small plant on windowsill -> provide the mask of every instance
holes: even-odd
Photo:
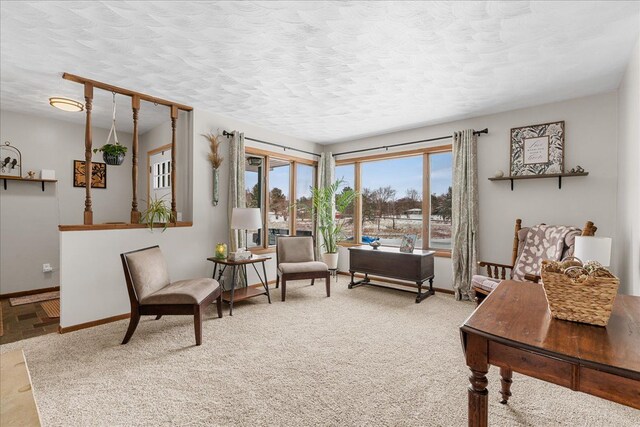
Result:
[[[101,152],[103,153],[103,158],[105,162],[110,165],[121,165],[124,161],[125,155],[127,151],[127,147],[116,142],[115,144],[108,143],[99,148],[93,150],[94,153]]]
[[[163,233],[167,228],[169,223],[174,221],[174,220],[170,207],[166,205],[165,200],[156,197],[152,200],[148,201],[147,209],[142,212],[142,222],[148,225],[149,229],[153,231],[154,225],[163,224]]]

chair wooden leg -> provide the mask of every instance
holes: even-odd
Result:
[[[281,301],[284,302],[286,297],[286,280],[283,276],[282,281],[281,297]]]
[[[194,326],[195,330],[196,346],[201,345],[202,337],[202,307],[199,305],[194,305]]]
[[[280,278],[280,276],[281,275],[277,274],[276,283],[275,289],[276,287],[276,289],[279,288]]]
[[[331,276],[329,272],[327,272],[327,274],[325,278],[326,287],[326,291],[327,297],[330,297],[330,290]]]
[[[157,315],[155,320],[160,320],[162,316],[163,315]]]
[[[131,315],[130,319],[130,323],[124,338],[122,342],[122,345],[127,344],[131,338],[137,327],[140,319],[140,315],[136,312],[132,312]]]
[[[315,280],[315,279],[314,277],[311,281],[311,286],[314,286]]]
[[[216,303],[217,309],[218,317],[221,318],[223,317],[222,308],[222,295],[221,295],[216,299]]]

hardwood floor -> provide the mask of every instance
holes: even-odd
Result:
[[[1,300],[4,335],[0,339],[0,344],[4,344],[17,341],[24,339],[56,332],[58,331],[59,322],[59,318],[49,318],[39,302],[11,307],[8,298]]]

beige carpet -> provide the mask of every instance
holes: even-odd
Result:
[[[141,322],[129,345],[120,346],[128,320],[62,335],[47,335],[0,347],[2,352],[23,346],[31,372],[36,397],[45,426],[185,425],[298,426],[330,425],[335,426],[466,426],[468,371],[463,360],[458,327],[473,309],[473,304],[455,302],[451,295],[439,294],[415,305],[412,295],[376,288],[346,289],[346,279],[340,278],[342,284],[333,286],[331,299],[325,297],[323,283],[310,288],[306,282],[289,283],[286,303],[279,302],[280,290],[273,290],[273,304],[268,305],[263,297],[236,306],[233,317],[215,318],[211,309],[204,324],[203,345],[195,348],[191,317],[167,317],[155,322],[150,316]],[[490,426],[638,426],[640,411],[515,374],[510,405],[500,406],[498,369],[490,369]]]

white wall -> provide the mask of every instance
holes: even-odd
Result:
[[[184,228],[170,228],[163,232],[143,229],[71,232],[61,232],[61,326],[66,327],[129,312],[128,299],[119,254],[123,252],[159,244],[165,254],[172,280],[196,277],[211,277],[213,265],[205,259],[213,255],[215,242],[229,242],[227,212],[229,160],[229,143],[225,140],[221,149],[225,159],[220,171],[220,201],[217,207],[211,204],[212,183],[210,163],[207,158],[209,148],[208,141],[200,135],[211,131],[236,130],[244,132],[246,136],[276,142],[314,152],[320,149],[316,144],[281,135],[217,115],[195,110],[192,114],[189,124],[189,142],[179,141],[179,146],[187,145],[192,172],[189,176],[187,203],[192,200],[193,210],[193,226]],[[275,259],[268,262],[268,280],[275,280]],[[279,149],[247,141],[247,146],[254,146],[275,151]],[[248,270],[250,283],[257,283],[257,279],[252,271]]]
[[[597,236],[613,236],[616,228],[617,130],[617,94],[612,92],[588,97],[431,126],[327,146],[325,151],[338,152],[450,135],[455,131],[470,128],[478,130],[488,128],[489,134],[478,137],[479,191],[480,206],[479,259],[484,260],[509,263],[511,259],[514,220],[521,217],[525,226],[539,223],[575,225],[582,227],[587,220],[593,220],[598,227]],[[515,191],[510,191],[509,182],[492,182],[488,180],[498,168],[508,175],[510,128],[561,120],[565,121],[565,171],[579,164],[589,173],[589,177],[565,178],[559,191],[557,180],[543,179],[515,181]],[[437,258],[434,286],[451,289],[451,263],[449,258]],[[349,269],[344,256],[340,269]],[[440,145],[449,141],[438,141],[430,145]]]
[[[622,292],[640,296],[640,223],[640,174],[638,170],[640,166],[640,39],[635,47],[629,64],[620,85],[618,92],[618,176],[617,189],[618,193],[617,206],[617,227],[614,243],[614,266],[621,280]]]
[[[38,183],[8,182],[8,190],[0,189],[0,216],[1,220],[0,259],[0,290],[2,294],[50,287],[59,285],[59,255],[58,224],[81,224],[83,220],[85,189],[73,187],[73,160],[84,160],[84,125],[6,111],[0,111],[0,137],[2,142],[9,141],[21,151],[23,162],[23,176],[30,170],[36,171],[39,178],[40,169],[54,169],[58,180],[57,184],[46,184],[44,193]],[[95,223],[110,221],[129,221],[131,193],[131,169],[126,166],[107,166],[107,189],[92,189],[92,198]],[[108,130],[93,128],[94,147],[99,147],[106,142]],[[118,132],[120,142],[131,147],[131,134]],[[55,270],[51,273],[42,273],[43,263],[50,263]],[[102,154],[94,154],[94,160],[102,162]],[[83,114],[59,112],[61,114]]]

